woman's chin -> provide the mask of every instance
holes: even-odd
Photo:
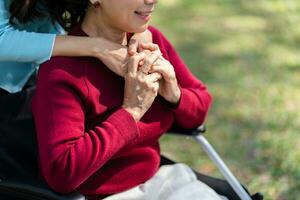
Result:
[[[141,33],[147,30],[149,26],[149,24],[146,24],[144,25],[132,28],[132,30],[130,31],[127,32],[137,33]]]

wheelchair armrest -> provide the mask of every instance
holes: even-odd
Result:
[[[67,195],[64,195],[56,193],[49,188],[46,184],[40,182],[18,181],[8,181],[0,180],[0,196],[5,195],[9,195],[9,197],[14,198],[18,198],[34,200],[42,200],[40,199],[47,200],[85,200],[86,198],[81,194],[77,192],[74,192]]]
[[[197,135],[205,133],[206,129],[205,125],[201,125],[198,127],[194,129],[184,129],[179,127],[175,125],[171,127],[168,131],[168,133],[172,134],[188,136],[197,136]]]

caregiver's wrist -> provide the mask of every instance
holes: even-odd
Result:
[[[100,59],[104,58],[106,53],[108,49],[107,45],[107,41],[105,39],[98,37],[97,38],[93,38],[93,41],[91,45],[92,45],[90,49],[89,50],[89,55],[93,57],[95,57],[99,59],[100,57]]]

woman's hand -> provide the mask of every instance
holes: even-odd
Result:
[[[124,77],[125,79],[124,98],[122,107],[130,113],[136,121],[139,121],[146,112],[149,109],[157,95],[159,87],[158,79],[160,78],[160,75],[155,73],[151,74],[146,74],[139,70],[138,71],[138,66],[140,62],[144,60],[146,56],[146,53],[142,52],[141,53],[137,53],[129,58],[127,65],[128,70]]]
[[[159,94],[166,100],[173,104],[177,104],[179,101],[181,94],[177,81],[176,76],[174,69],[172,65],[168,60],[164,59],[162,55],[158,46],[158,45],[151,43],[143,43],[142,42],[141,47],[145,51],[151,50],[150,56],[147,56],[144,61],[142,66],[141,69],[144,73],[148,73],[152,74],[154,73],[158,73],[160,74],[162,79],[160,81]]]
[[[163,76],[160,82],[159,90],[159,94],[166,100],[175,105],[179,103],[181,92],[178,85],[176,75],[174,69],[172,65],[169,61],[165,59],[161,56],[154,64],[151,68],[149,72],[150,74],[153,73],[159,73]]]

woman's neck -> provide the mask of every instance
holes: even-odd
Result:
[[[126,32],[117,29],[111,26],[107,23],[106,22],[101,15],[101,13],[97,13],[89,8],[87,9],[89,9],[86,13],[81,25],[82,30],[86,33],[91,37],[102,37],[116,43],[123,45],[127,45],[127,36]]]

